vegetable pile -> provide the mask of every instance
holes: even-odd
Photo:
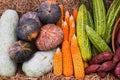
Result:
[[[99,76],[104,77],[108,74],[108,72],[114,71],[113,72],[119,79],[120,77],[120,72],[119,74],[120,70],[119,68],[120,68],[119,66],[120,62],[120,48],[118,48],[115,53],[116,54],[113,54],[109,52],[103,52],[95,56],[91,59],[89,63],[90,63],[90,67],[89,65],[85,70],[86,74],[94,73],[97,72]]]
[[[115,33],[112,39],[114,39],[114,44],[112,44],[116,49],[112,50],[111,46],[111,41],[112,32],[114,25],[116,21],[119,17],[120,7],[120,0],[114,0],[107,12],[103,0],[93,0],[91,1],[92,5],[92,15],[91,12],[87,10],[84,0],[82,0],[82,4],[80,5],[79,9],[75,8],[73,9],[71,15],[69,11],[65,10],[63,5],[58,5],[55,1],[51,0],[52,1],[48,0],[49,1],[45,1],[39,5],[38,10],[34,12],[30,11],[25,13],[19,17],[19,16],[15,10],[9,9],[5,11],[2,15],[0,19],[0,38],[1,36],[0,43],[1,46],[0,51],[0,75],[9,77],[15,75],[18,66],[16,65],[21,64],[22,64],[22,70],[25,74],[26,75],[32,77],[39,77],[51,71],[52,71],[55,76],[59,76],[63,75],[66,77],[70,77],[72,76],[78,79],[84,79],[86,74],[96,73],[102,78],[104,78],[108,73],[112,73],[113,74],[118,78],[120,79],[120,44],[119,40],[120,32],[118,27],[114,29],[113,33]],[[119,27],[119,22],[117,22],[117,23]]]

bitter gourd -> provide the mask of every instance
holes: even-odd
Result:
[[[107,51],[111,52],[111,49],[110,48],[106,43],[99,35],[97,32],[87,25],[86,28],[86,32],[89,38],[89,39],[91,42],[96,48],[99,52],[102,52]]]
[[[104,34],[104,39],[108,45],[110,43],[112,32],[113,26],[115,22],[117,15],[119,15],[120,11],[120,0],[114,0],[110,6],[110,8],[108,10],[106,18],[107,22],[107,26],[105,36]]]
[[[92,0],[93,10],[94,19],[95,27],[96,32],[103,38],[105,34],[106,24],[106,13],[105,9],[104,2],[103,0]]]
[[[89,40],[85,30],[86,25],[88,24],[87,15],[87,10],[84,4],[82,4],[79,9],[77,19],[77,29],[76,27],[77,31],[76,29],[77,33],[77,36],[79,45],[83,60],[86,61],[90,60],[92,55],[91,54],[91,49]]]

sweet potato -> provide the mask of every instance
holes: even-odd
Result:
[[[116,63],[120,61],[120,48],[118,48],[115,52],[115,54],[113,58],[113,62]]]
[[[100,71],[105,71],[105,72],[113,70],[115,68],[116,64],[111,61],[106,61],[108,62],[105,62],[101,65],[97,71],[99,72]]]
[[[86,74],[94,73],[98,71],[96,70],[101,66],[98,64],[93,64],[89,66],[85,69]]]
[[[96,64],[101,63],[105,61],[111,60],[113,56],[113,54],[109,52],[103,52],[97,55],[91,59],[90,64]]]
[[[120,60],[116,67],[114,71],[115,75],[120,79]]]
[[[108,73],[109,72],[99,71],[98,74],[101,78],[104,78]]]

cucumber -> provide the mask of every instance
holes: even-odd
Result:
[[[117,17],[120,13],[120,0],[114,0],[110,6],[110,8],[108,10],[106,18],[107,22],[107,26],[105,36],[104,34],[104,39],[108,45],[110,42],[112,33],[113,27]]]
[[[95,31],[103,38],[105,34],[106,24],[106,13],[105,9],[104,2],[103,0],[92,0],[93,9],[94,19],[95,27]]]
[[[86,27],[86,31],[90,41],[91,41],[91,42],[99,52],[102,52],[107,51],[111,52],[111,49],[110,48],[102,38],[101,38],[97,32],[87,25]]]
[[[84,4],[82,4],[79,9],[77,19],[77,29],[76,27],[77,31],[76,29],[77,33],[78,42],[79,46],[83,60],[86,61],[90,60],[92,56],[91,53],[91,49],[89,40],[85,30],[85,26],[88,24],[87,15],[87,10]]]
[[[13,62],[10,58],[8,52],[9,48],[13,43],[13,42],[17,41],[17,38],[15,33],[16,27],[18,23],[18,15],[16,11],[12,10],[8,9],[10,10],[6,10],[2,15],[0,21],[0,75],[3,76],[11,76],[15,75],[16,70],[17,66],[16,63]]]

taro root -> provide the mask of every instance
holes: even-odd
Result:
[[[19,23],[18,27],[16,29],[17,35],[19,39],[26,41],[32,41],[36,39],[37,35],[38,35],[40,30],[40,26],[38,26],[38,23],[33,19],[25,19],[27,20],[20,22],[22,23]]]
[[[26,13],[21,16],[20,21],[21,22],[22,22],[27,19],[30,18],[36,20],[36,21],[40,27],[41,25],[41,23],[38,16],[38,14],[39,13],[30,11]]]
[[[57,2],[52,1],[46,1],[42,3],[41,3],[40,7],[38,9],[38,15],[40,19],[40,21],[44,24],[49,24],[47,23],[51,24],[49,23],[54,24],[59,20],[59,19],[61,15],[61,11],[59,5],[55,3]]]
[[[35,52],[35,49],[33,45],[27,42],[22,41],[18,41],[14,43],[9,49],[9,54],[11,59],[16,62],[19,63],[23,62],[30,59]]]
[[[112,48],[114,52],[115,52],[118,47],[120,47],[120,17],[115,24],[112,34]]]
[[[63,32],[61,28],[53,24],[49,24],[45,25],[41,28],[40,35],[39,35],[37,40],[36,41],[36,45],[39,50],[50,50],[57,47],[62,41],[63,39]]]

